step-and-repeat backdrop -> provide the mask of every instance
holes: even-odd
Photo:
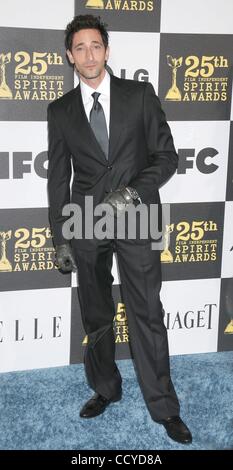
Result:
[[[77,79],[67,61],[64,46],[64,29],[75,14],[98,14],[109,24],[111,52],[108,67],[118,77],[151,82],[160,98],[173,134],[179,157],[178,173],[161,189],[162,202],[171,204],[171,221],[166,227],[168,242],[161,255],[164,279],[161,295],[164,306],[171,355],[233,350],[233,133],[232,92],[233,36],[232,32],[233,0],[108,0],[42,0],[35,2],[28,0],[9,0],[1,4],[0,23],[0,285],[0,371],[7,371],[65,365],[82,362],[87,339],[82,326],[77,291],[78,281],[75,275],[63,275],[54,267],[54,252],[48,220],[47,181],[47,105],[77,85]],[[114,323],[116,338],[116,358],[129,358],[127,316],[121,296],[116,257],[113,267],[114,282],[113,290],[116,312]]]

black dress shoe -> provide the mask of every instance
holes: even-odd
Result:
[[[188,428],[179,416],[172,416],[167,418],[160,421],[159,422],[161,425],[162,423],[166,430],[169,437],[175,441],[184,444],[190,444],[192,441],[192,437],[191,433]]]
[[[91,418],[99,415],[103,413],[108,405],[111,403],[116,402],[120,400],[122,395],[120,391],[120,393],[114,397],[110,399],[108,399],[101,395],[97,393],[95,393],[93,397],[87,401],[85,405],[83,407],[80,412],[80,417],[85,418]]]

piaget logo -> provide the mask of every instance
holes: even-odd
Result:
[[[87,0],[85,4],[85,7],[91,9],[107,10],[138,11],[153,11],[154,7],[155,0]]]
[[[48,101],[56,99],[63,95],[64,76],[59,74],[59,68],[64,65],[62,56],[55,52],[40,52],[36,51],[30,52],[22,50],[14,53],[8,52],[0,52],[0,99],[32,101],[34,100],[41,101]],[[50,66],[58,66],[58,74],[50,73]],[[13,85],[10,89],[9,80],[12,84],[12,73],[13,75]]]
[[[167,330],[178,330],[187,329],[192,330],[201,328],[207,330],[212,330],[213,326],[213,322],[212,321],[217,309],[217,304],[213,303],[207,303],[198,308],[193,308],[192,306],[186,311],[181,311],[169,312],[165,313],[164,320]]]
[[[161,261],[164,263],[178,263],[205,262],[216,261],[217,257],[217,251],[218,241],[217,239],[208,237],[208,232],[217,232],[218,230],[217,223],[213,221],[193,221],[192,222],[182,221],[176,224],[167,225],[165,231],[164,239],[165,241],[165,246],[163,251],[161,254]],[[171,243],[169,247],[169,235],[175,236],[175,246],[171,248]]]
[[[0,231],[0,273],[6,272],[37,271],[41,271],[54,269],[58,269],[54,264],[54,248],[48,243],[51,238],[51,230],[47,227],[34,227],[30,229],[24,228],[19,228],[14,231],[10,230],[6,231]],[[9,249],[9,243],[10,239],[13,239],[13,248]]]
[[[225,101],[229,98],[228,93],[229,78],[230,74],[229,68],[228,59],[221,55],[217,56],[202,56],[190,55],[186,57],[175,57],[168,54],[166,57],[168,66],[171,74],[171,85],[165,96],[165,100],[170,101],[197,102],[212,102]]]

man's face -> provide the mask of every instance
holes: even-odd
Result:
[[[73,38],[71,51],[67,50],[67,54],[70,61],[74,65],[80,76],[85,83],[91,84],[91,81],[95,82],[102,79],[105,73],[105,63],[108,59],[109,53],[109,48],[105,49],[103,42],[102,37],[99,31],[95,29],[83,29],[78,32],[74,33]]]

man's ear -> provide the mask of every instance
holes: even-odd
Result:
[[[71,64],[74,64],[74,60],[71,52],[68,48],[66,51],[66,53]]]
[[[106,49],[105,56],[105,60],[107,63],[109,56],[109,51],[110,53],[109,45]]]

